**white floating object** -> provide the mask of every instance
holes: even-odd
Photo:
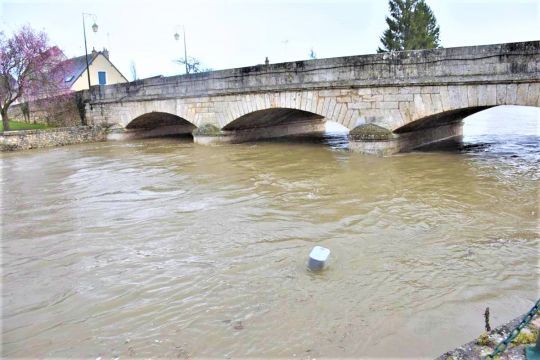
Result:
[[[330,250],[326,248],[319,246],[315,246],[312,250],[309,255],[308,268],[313,271],[320,270],[325,267],[330,254]]]

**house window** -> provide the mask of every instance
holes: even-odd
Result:
[[[99,71],[98,73],[99,85],[106,85],[106,72],[104,71]]]

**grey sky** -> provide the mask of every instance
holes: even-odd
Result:
[[[100,32],[93,34],[90,29],[91,19],[87,25],[89,47],[99,49],[105,46],[110,49],[112,62],[131,80],[130,63],[134,60],[139,78],[161,74],[170,75],[183,73],[183,67],[173,63],[173,59],[183,56],[182,39],[175,41],[173,35],[178,25],[185,25],[187,38],[188,55],[198,58],[207,67],[218,69],[245,66],[263,63],[267,55],[272,63],[306,59],[312,47],[319,58],[374,53],[379,44],[379,38],[386,25],[384,20],[389,11],[387,0],[329,1],[269,1],[162,1],[158,0],[148,1],[24,1],[2,0],[0,7],[0,30],[10,33],[25,24],[48,33],[52,44],[57,44],[70,57],[84,54],[81,12],[96,13]],[[540,39],[540,0],[428,0],[441,28],[441,42],[444,47],[536,40]]]

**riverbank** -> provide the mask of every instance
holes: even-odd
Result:
[[[47,125],[45,124],[35,123],[37,124],[23,122],[15,121],[9,121],[9,131],[26,130],[40,129],[44,129],[51,128]],[[0,121],[0,132],[4,132],[3,122]]]
[[[9,131],[0,133],[0,151],[14,151],[48,147],[60,146],[83,143],[105,141],[106,139],[106,130],[100,127],[80,126],[74,127],[53,128],[43,129],[25,130]]]
[[[489,332],[482,333],[478,338],[455,349],[447,352],[437,358],[437,360],[483,359],[488,355],[492,354],[496,346],[509,335],[512,330],[515,329],[524,316],[521,316]],[[515,360],[522,359],[526,359],[525,352],[527,347],[534,346],[538,337],[540,322],[540,315],[537,313],[529,325],[525,327],[504,352],[497,357],[499,359],[511,359]]]

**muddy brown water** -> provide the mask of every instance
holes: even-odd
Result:
[[[201,357],[224,358],[247,357],[434,357],[482,333],[484,307],[490,307],[494,327],[527,311],[538,296],[539,247],[538,216],[538,119],[533,117],[532,133],[516,136],[473,135],[467,140],[486,145],[458,151],[418,152],[380,159],[342,150],[339,136],[320,142],[274,142],[206,147],[175,138],[93,144],[2,154],[2,357]],[[315,244],[332,250],[330,266],[320,274],[306,271],[306,256]]]

